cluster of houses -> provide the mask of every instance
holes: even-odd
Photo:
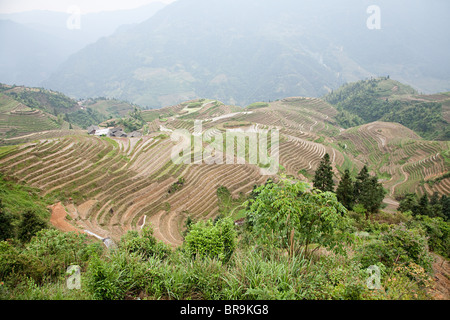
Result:
[[[129,133],[128,134],[124,132],[122,128],[100,128],[97,126],[89,126],[87,130],[90,135],[102,136],[113,137],[126,137],[130,138],[143,136],[140,132],[136,131]]]

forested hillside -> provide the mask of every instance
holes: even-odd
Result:
[[[385,77],[359,81],[345,85],[325,96],[324,99],[335,106],[339,111],[337,118],[338,123],[345,128],[351,127],[376,121],[397,122],[413,130],[426,139],[435,140],[446,140],[450,139],[450,131],[448,121],[444,119],[443,112],[443,106],[441,101],[426,100],[414,89],[397,81]]]
[[[98,124],[112,118],[118,118],[127,116],[129,112],[133,111],[136,106],[127,102],[110,99],[101,98],[91,99],[87,101],[78,101],[68,97],[60,92],[56,92],[42,88],[34,88],[19,86],[0,84],[0,138],[8,139],[21,136],[32,133],[53,130],[85,129],[89,126]]]

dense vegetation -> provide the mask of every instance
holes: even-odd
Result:
[[[335,106],[339,112],[336,119],[341,126],[348,128],[375,121],[397,122],[413,130],[423,137],[428,139],[443,140],[449,139],[448,132],[448,123],[444,119],[442,115],[442,104],[437,102],[426,102],[410,99],[402,99],[402,97],[410,95],[418,94],[414,89],[388,78],[375,78],[377,79],[364,80],[344,85],[340,88],[325,96],[325,100]]]
[[[450,197],[446,195],[442,195],[439,199],[439,194],[434,193],[430,200],[427,194],[422,195],[419,199],[416,194],[408,194],[402,198],[399,205],[398,210],[402,212],[410,212],[414,215],[426,215],[432,217],[439,217],[443,219],[448,221],[450,218]]]
[[[40,109],[55,115],[62,113],[66,113],[77,106],[77,102],[61,93],[47,90],[40,88],[36,88],[32,89],[23,87],[13,87],[1,85],[0,90],[9,96],[18,101],[31,108]]]
[[[130,231],[121,238],[116,247],[108,250],[101,242],[73,232],[63,233],[47,226],[33,231],[32,237],[19,237],[20,233],[3,235],[0,244],[0,299],[124,299],[128,298],[163,299],[430,299],[432,280],[432,257],[427,248],[444,253],[448,248],[448,222],[427,216],[398,213],[394,216],[378,212],[365,219],[359,212],[349,211],[338,202],[334,192],[321,192],[305,183],[281,177],[280,182],[269,181],[254,190],[244,205],[246,221],[243,226],[236,226],[230,218],[192,222],[188,226],[183,245],[174,250],[156,240],[150,225],[139,231]],[[18,214],[25,219],[28,205],[18,206],[7,200],[17,195],[17,202],[25,202],[24,187],[2,179],[0,225],[4,226],[5,216]],[[67,269],[71,265],[79,265],[81,270],[81,289],[70,290],[66,285]],[[370,266],[377,266],[380,271],[380,289],[370,289],[368,282]],[[46,201],[38,197],[33,203],[33,212],[45,212]]]
[[[64,117],[65,121],[76,124],[82,128],[86,128],[92,125],[96,125],[106,120],[108,117],[104,116],[94,109],[90,108],[85,108],[87,109],[78,110],[69,114],[65,112]]]
[[[82,128],[86,128],[91,125],[97,124],[109,118],[107,116],[100,113],[94,109],[87,107],[81,109],[78,105],[77,101],[68,97],[61,93],[47,90],[42,88],[31,88],[11,86],[4,85],[0,85],[0,92],[27,106],[32,109],[41,110],[57,117],[60,124],[64,121]]]
[[[46,207],[51,203],[51,199],[44,199],[40,197],[37,189],[21,185],[7,179],[2,175],[0,175],[0,240],[4,240],[8,238],[15,238],[28,239],[41,229],[47,227],[49,218],[49,213]]]
[[[339,184],[335,190],[334,186],[333,173],[329,155],[327,152],[322,159],[315,173],[313,180],[313,186],[318,189],[324,192],[328,191],[335,192],[338,200],[349,210],[352,210],[354,206],[358,206],[367,213],[373,213],[378,211],[385,196],[386,192],[376,176],[370,176],[367,166],[363,167],[357,176],[354,182],[348,169],[346,169]]]

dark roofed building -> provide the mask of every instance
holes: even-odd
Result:
[[[141,133],[137,131],[135,131],[131,132],[128,136],[131,138],[136,137],[141,137],[142,135]]]
[[[88,134],[93,135],[91,134],[95,134],[96,131],[100,129],[99,128],[98,126],[92,126],[94,125],[90,126],[87,129]]]
[[[113,137],[127,137],[127,135],[123,130],[122,128],[114,128],[110,130],[110,136]]]

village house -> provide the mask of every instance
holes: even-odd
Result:
[[[101,136],[116,137],[130,137],[128,138],[141,137],[142,133],[138,131],[134,131],[128,134],[124,132],[122,128],[107,128],[101,129],[97,126],[91,126],[87,128],[87,131],[89,135]]]

